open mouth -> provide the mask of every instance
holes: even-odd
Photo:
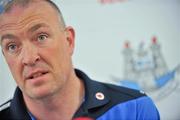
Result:
[[[34,79],[42,76],[48,73],[49,72],[39,72],[35,73],[29,76],[27,79]]]

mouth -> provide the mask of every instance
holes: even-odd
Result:
[[[26,79],[30,79],[29,80],[37,78],[47,74],[49,72],[42,72],[38,71],[40,72],[36,72],[29,75]]]

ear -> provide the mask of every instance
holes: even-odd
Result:
[[[67,26],[65,30],[66,34],[66,37],[68,45],[69,50],[71,55],[73,54],[75,45],[75,33],[74,29],[70,26],[68,26],[68,28]]]

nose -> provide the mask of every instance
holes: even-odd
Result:
[[[21,60],[23,65],[29,66],[33,66],[37,63],[36,62],[40,60],[40,55],[39,57],[38,49],[34,46],[29,44],[27,45],[22,48],[21,55]]]

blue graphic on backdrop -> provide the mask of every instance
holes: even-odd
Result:
[[[180,65],[176,65],[178,66],[172,70],[169,70],[161,52],[161,48],[159,43],[158,42],[156,37],[153,37],[152,42],[148,50],[144,48],[144,43],[140,43],[138,51],[135,52],[131,47],[129,41],[125,42],[125,47],[123,51],[124,61],[124,78],[120,80],[119,78],[113,76],[112,79],[118,81],[120,85],[131,88],[144,91],[148,94],[149,94],[157,100],[162,98],[166,96],[173,91],[178,90],[180,90],[180,80]]]

